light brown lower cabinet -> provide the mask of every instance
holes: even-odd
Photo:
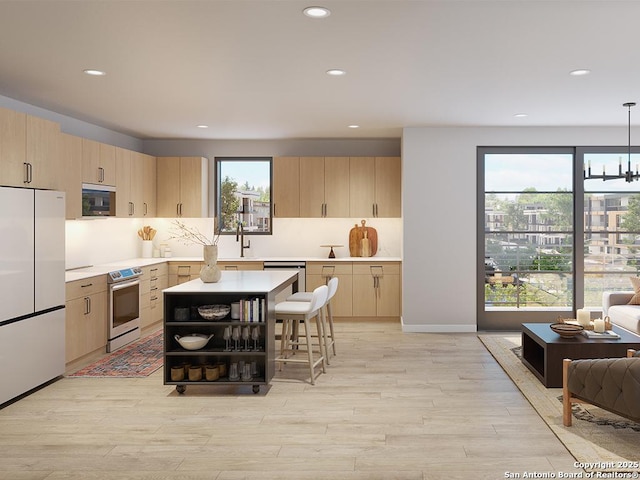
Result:
[[[352,284],[352,263],[340,262],[307,262],[306,267],[306,291],[312,291],[319,286],[326,284],[330,278],[338,277],[338,289],[332,301],[332,311],[334,316],[339,317],[351,317],[353,313],[352,305],[353,301],[352,297],[353,293]]]
[[[199,273],[204,263],[200,261],[195,262],[193,261],[168,261],[168,287],[178,285],[199,277]]]
[[[163,299],[162,290],[168,287],[168,266],[166,262],[142,267],[142,274],[140,278],[140,302],[141,328],[143,332],[154,326],[163,320]]]
[[[399,317],[401,313],[401,285],[400,264],[383,262],[377,263],[362,262],[353,264],[353,316],[373,317]]]
[[[250,261],[236,262],[220,261],[216,263],[221,270],[263,270],[264,266],[263,261]]]
[[[338,289],[332,303],[333,313],[335,317],[399,317],[401,313],[401,262],[328,262],[307,262],[306,269],[306,290],[311,291],[318,286],[325,284],[331,278],[335,276],[339,279]]]
[[[106,276],[99,276],[66,283],[66,323],[65,328],[66,336],[66,360],[67,364],[99,350],[105,351],[107,340],[107,289]]]

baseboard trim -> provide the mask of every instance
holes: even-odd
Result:
[[[477,333],[477,325],[459,324],[446,324],[442,325],[432,324],[406,324],[403,318],[401,318],[402,331],[406,333]]]

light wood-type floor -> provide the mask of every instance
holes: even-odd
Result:
[[[254,396],[250,387],[241,390],[220,386],[189,386],[185,395],[178,395],[174,387],[162,385],[162,369],[145,379],[64,378],[0,410],[0,479],[203,479],[404,480],[500,479],[511,473],[536,472],[576,472],[572,458],[473,334],[402,334],[399,323],[347,322],[337,324],[338,355],[314,386],[288,377],[293,372],[305,373],[303,366],[286,366],[269,388]]]

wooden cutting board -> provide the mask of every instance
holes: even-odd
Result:
[[[376,254],[378,246],[378,238],[376,228],[366,226],[366,221],[362,219],[360,227],[357,223],[350,231],[349,236],[349,246],[350,256],[354,257],[373,256]],[[368,253],[366,250],[366,245],[368,242]]]

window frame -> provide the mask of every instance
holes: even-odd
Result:
[[[268,162],[269,180],[269,197],[268,218],[268,231],[260,231],[244,230],[244,235],[273,235],[273,157],[269,156],[258,156],[254,157],[246,156],[218,156],[214,158],[215,206],[216,218],[222,219],[221,182],[221,173],[222,167],[225,162]],[[221,231],[221,235],[236,235],[236,229],[231,230]]]
[[[576,221],[576,190],[582,182],[582,174],[576,175],[577,164],[575,151],[575,147],[556,147],[478,146],[477,151],[477,236],[476,240],[477,252],[477,292],[476,296],[477,304],[477,330],[520,330],[520,323],[535,322],[555,322],[559,315],[567,316],[566,312],[574,310],[570,307],[560,307],[551,309],[522,309],[486,310],[485,297],[485,232],[485,156],[489,154],[553,154],[572,155],[572,185],[573,203],[573,227],[571,231],[573,238],[572,262],[573,266],[573,286],[571,300],[574,309],[576,305],[576,293],[582,286],[576,284],[577,271],[579,267],[577,260],[576,251],[583,252],[583,246],[577,243],[583,243],[582,227]]]

